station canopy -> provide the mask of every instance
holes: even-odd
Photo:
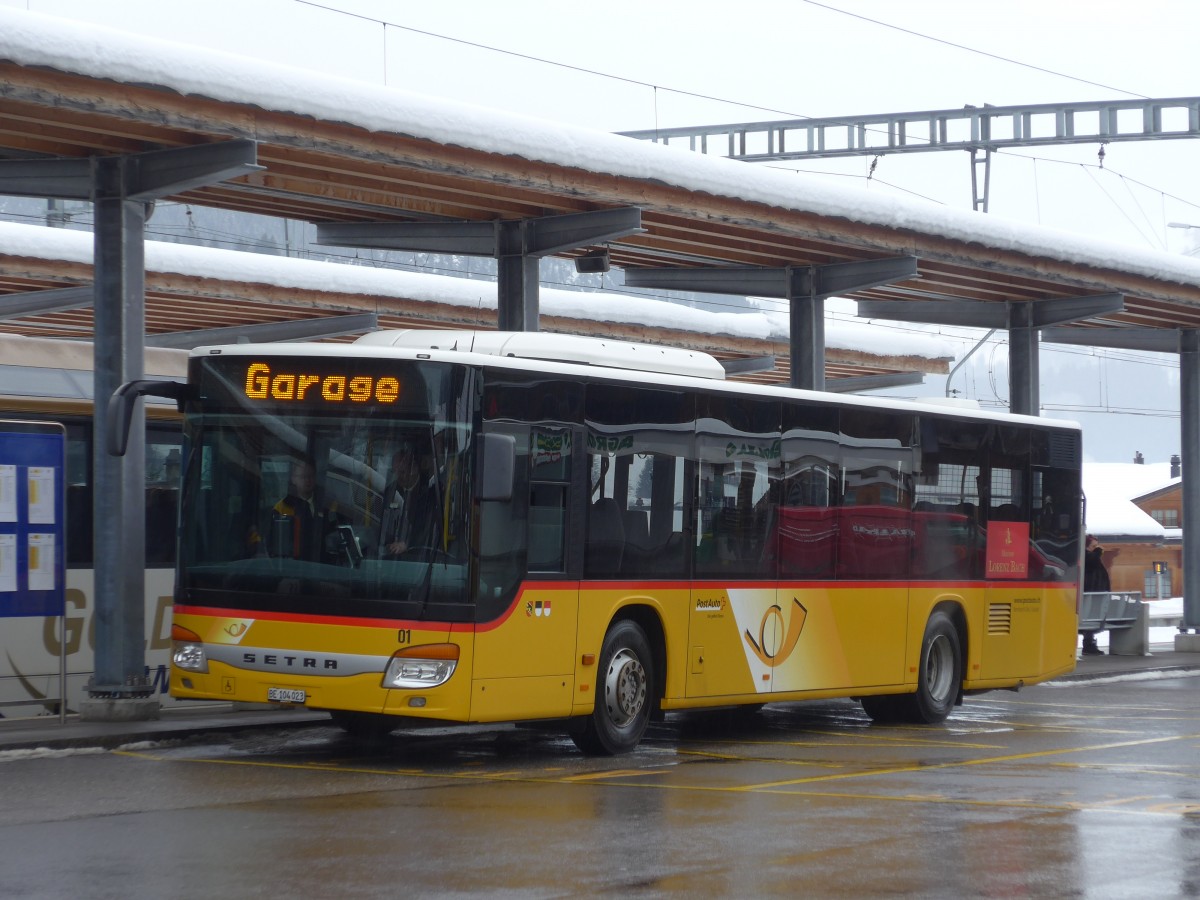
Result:
[[[533,223],[573,214],[636,209],[640,226],[631,233],[553,252],[565,258],[606,254],[612,266],[633,270],[761,270],[814,276],[838,266],[913,259],[911,274],[837,294],[861,301],[930,301],[1011,306],[1119,294],[1124,306],[1081,323],[1081,327],[1134,326],[1157,329],[1200,328],[1200,260],[1091,239],[910,199],[899,199],[651,143],[494,111],[13,10],[0,10],[0,160],[25,161],[131,156],[155,150],[254,141],[258,169],[217,184],[184,188],[170,198],[185,203],[297,219],[335,227],[366,223]],[[494,305],[435,304],[417,291],[380,300],[381,290],[302,290],[274,279],[208,277],[169,271],[147,250],[147,334],[151,343],[173,332],[372,312],[379,327],[495,326]],[[673,328],[646,315],[574,316],[543,290],[540,328],[692,346],[728,360],[774,355],[777,365],[762,380],[787,380],[787,336],[768,330],[753,336],[711,323]],[[946,370],[946,353],[901,346],[896,353],[831,334],[825,359],[828,376]],[[54,252],[21,256],[0,232],[0,294],[25,294],[89,283],[87,260],[53,265]],[[89,311],[78,308],[10,317],[0,328],[34,333],[48,324],[68,336],[86,337]]]

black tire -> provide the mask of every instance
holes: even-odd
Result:
[[[879,695],[859,698],[864,710],[872,721],[879,723],[894,723],[902,720],[902,714],[901,705],[896,701],[904,699],[905,695]]]
[[[366,741],[380,741],[400,725],[396,717],[382,714],[339,710],[331,710],[330,715],[333,722],[351,737]]]
[[[606,756],[629,752],[636,748],[646,730],[654,703],[652,693],[655,682],[654,663],[648,639],[640,626],[629,620],[620,620],[611,626],[603,642],[597,672],[596,699],[594,712],[572,731],[572,738],[579,749],[587,755]]]
[[[869,717],[878,722],[907,722],[921,724],[936,724],[944,721],[953,709],[961,692],[963,664],[959,633],[949,615],[938,609],[931,616],[926,626],[921,647],[917,691],[911,694],[863,697],[860,702]]]

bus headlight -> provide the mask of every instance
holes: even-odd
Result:
[[[448,681],[456,669],[459,657],[459,646],[454,644],[436,644],[409,648],[399,651],[391,657],[381,685],[386,688],[399,688],[418,689],[435,687]]]
[[[178,668],[192,672],[203,673],[208,673],[207,659],[203,642],[197,634],[178,625],[173,625],[171,633],[173,649],[172,654],[172,662]]]
[[[181,669],[199,673],[208,673],[207,659],[204,648],[202,643],[192,642],[178,642],[174,642],[172,659],[175,666]]]

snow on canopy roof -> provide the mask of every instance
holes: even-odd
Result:
[[[992,248],[1187,284],[1200,280],[1200,260],[967,211],[948,208],[914,198],[887,197],[853,186],[831,184],[815,176],[783,172],[615,135],[486,108],[177,43],[138,36],[89,23],[76,22],[11,8],[0,9],[0,57],[24,66],[38,66],[126,83],[155,85],[190,94],[361,127],[371,131],[396,134],[599,173],[655,181],[691,190],[794,210],[975,243]]]
[[[1163,526],[1133,503],[1133,499],[1144,495],[1172,483],[1167,462],[1143,465],[1128,463],[1085,463],[1083,469],[1083,487],[1087,502],[1086,531],[1099,535],[1126,535],[1161,539],[1165,533]]]
[[[492,309],[497,307],[496,282],[334,262],[326,262],[149,240],[145,244],[145,266],[150,271],[315,291],[370,295]],[[577,291],[541,288],[540,305],[543,314],[574,319],[632,324],[787,343],[789,318],[782,312],[717,313],[637,295],[606,291]],[[955,357],[956,345],[938,336],[902,332],[866,323],[831,320],[826,323],[826,346],[884,356],[907,355],[927,359]],[[91,264],[93,255],[93,235],[89,232],[0,222],[0,254]]]

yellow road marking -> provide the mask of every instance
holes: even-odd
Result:
[[[805,778],[743,786],[740,790],[747,792],[832,780],[869,777],[993,764],[1071,754],[1197,739],[1200,735],[1183,735],[1112,743],[1108,744],[1058,749],[938,763],[900,766],[829,775],[822,775]]]
[[[952,737],[923,739],[914,736],[894,737],[883,734],[849,734],[837,731],[810,731],[806,732],[821,737],[838,738],[842,740],[828,741],[731,739],[704,739],[696,742],[712,745],[803,747],[819,747],[826,748],[873,745],[903,747],[907,746],[973,749],[997,749],[1002,745],[959,741]],[[679,746],[685,743],[685,739],[671,740],[672,745]]]
[[[382,768],[324,763],[288,763],[242,759],[180,758],[143,751],[123,750],[111,751],[118,755],[160,762],[183,762],[364,775],[522,784],[556,784],[595,785],[690,792],[743,794],[748,793],[777,793],[816,798],[966,806],[986,808],[1056,811],[1099,811],[1129,815],[1182,816],[1200,813],[1199,804],[1164,799],[1142,809],[1129,809],[1129,805],[1154,800],[1156,795],[1143,795],[1099,801],[1093,803],[1065,800],[1060,802],[1036,801],[1019,798],[984,800],[932,794],[892,795],[868,792],[812,790],[809,786],[841,780],[993,764],[1200,739],[1196,734],[1143,739],[930,764],[897,766],[821,775],[750,785],[706,785],[672,784],[645,778],[676,770],[664,768],[611,770],[570,775],[564,767],[547,767],[540,776],[512,770],[497,772],[464,771],[454,772],[434,772],[420,769]],[[1134,764],[1114,764],[1129,770],[1191,778],[1200,777],[1200,773],[1165,771],[1160,767]],[[1079,768],[1104,768],[1103,764],[1056,761],[1055,766]],[[768,762],[817,766],[829,763],[764,759]],[[731,754],[712,754],[715,758],[735,761],[747,759]],[[706,755],[699,751],[676,750],[679,755]],[[958,745],[942,744],[950,749]]]
[[[660,774],[667,770],[661,769],[631,770],[618,770],[580,774],[576,775],[563,776],[553,779],[559,782],[579,782],[594,781],[622,777],[643,777]]]

